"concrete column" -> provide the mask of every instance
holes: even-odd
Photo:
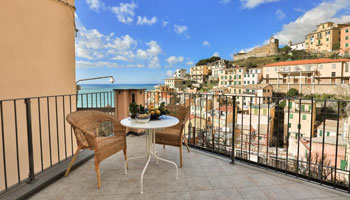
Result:
[[[301,80],[302,82],[302,73],[300,71],[300,75],[299,82],[300,80],[299,85],[300,85],[299,88],[299,93],[301,93],[301,89],[302,85]]]

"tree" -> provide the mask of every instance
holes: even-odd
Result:
[[[205,65],[209,63],[211,63],[221,59],[221,58],[216,56],[212,56],[212,57],[205,59],[199,60],[196,64],[196,66]]]
[[[291,90],[290,88],[286,94],[286,97],[294,97],[299,95],[297,94],[299,94],[297,89],[293,88],[291,88]]]

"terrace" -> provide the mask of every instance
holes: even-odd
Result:
[[[144,194],[139,194],[139,176],[146,160],[133,160],[129,162],[129,174],[124,176],[123,169],[124,159],[121,152],[102,162],[101,167],[102,188],[97,190],[96,175],[94,168],[93,151],[82,151],[79,155],[77,161],[68,177],[62,177],[76,147],[74,135],[69,125],[65,120],[65,116],[72,111],[91,109],[106,112],[117,117],[116,92],[110,92],[67,95],[4,100],[0,101],[0,119],[2,150],[1,161],[2,159],[0,185],[2,190],[0,198],[63,199],[142,199],[298,199],[314,198],[349,199],[349,170],[342,160],[347,160],[347,132],[336,131],[336,136],[329,138],[324,135],[322,140],[314,135],[310,139],[303,129],[295,130],[284,122],[282,112],[286,113],[285,122],[289,121],[289,114],[294,107],[287,106],[284,110],[278,106],[280,101],[287,101],[288,106],[292,99],[267,99],[268,104],[261,104],[263,98],[258,97],[254,112],[242,114],[241,109],[236,103],[243,96],[155,92],[147,91],[141,95],[146,106],[153,105],[157,106],[161,102],[187,105],[193,108],[196,114],[192,115],[185,129],[185,135],[191,148],[191,154],[184,150],[184,167],[179,169],[179,180],[175,180],[173,166],[162,162],[157,166],[153,159],[145,174]],[[128,153],[129,157],[145,154],[145,136],[128,135],[127,139]],[[316,109],[333,102],[310,100],[310,113],[315,111],[317,116],[344,118],[343,113],[318,113]],[[178,149],[167,145],[165,150],[160,146],[156,146],[161,156],[179,164]],[[202,113],[202,109],[197,112],[198,107],[205,107],[208,112]],[[301,117],[296,117],[297,111],[293,119],[300,124]],[[329,130],[330,126],[327,122],[323,130]],[[316,154],[323,162],[314,159]],[[282,135],[295,132],[288,137]],[[24,142],[15,138],[26,138]],[[298,107],[307,100],[300,101]],[[214,113],[219,107],[221,112]],[[333,142],[329,147],[331,138]]]

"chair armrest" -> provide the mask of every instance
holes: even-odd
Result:
[[[115,136],[119,136],[126,137],[126,128],[120,124],[120,121],[114,119],[112,122],[113,122],[114,126],[114,132]]]

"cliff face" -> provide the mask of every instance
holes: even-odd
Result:
[[[271,36],[269,44],[265,45],[261,47],[258,47],[248,52],[244,53],[240,53],[234,54],[234,61],[245,59],[252,57],[264,57],[268,56],[277,55],[279,54],[279,40],[272,37]]]

